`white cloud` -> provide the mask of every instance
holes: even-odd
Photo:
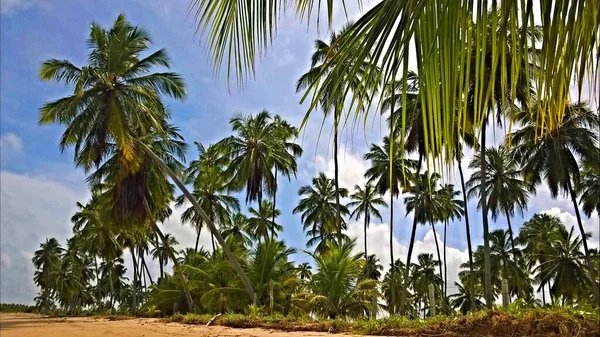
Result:
[[[370,224],[367,233],[368,255],[375,254],[380,259],[380,263],[384,266],[384,272],[388,271],[391,260],[390,256],[389,229],[389,224]],[[464,251],[448,246],[446,254],[448,274],[448,293],[451,294],[455,292],[454,282],[458,280],[458,274],[460,270],[460,264],[468,261],[468,251]],[[415,263],[418,255],[424,253],[433,254],[435,259],[437,259],[437,253],[434,235],[430,229],[422,240],[415,239],[413,251],[411,259],[411,263]],[[355,252],[363,252],[364,248],[364,234],[363,229],[364,223],[356,222],[348,225],[347,235],[356,239]],[[394,259],[400,259],[406,263],[408,248],[408,243],[400,242],[394,235],[393,239],[394,255]],[[440,248],[440,252],[443,260],[443,249],[442,232],[438,232],[438,243]],[[436,230],[444,230],[436,227]]]
[[[349,189],[349,191],[353,191],[355,185],[363,186],[366,181],[364,174],[367,169],[367,163],[363,161],[360,155],[352,152],[345,147],[341,147],[338,152],[339,174],[339,182],[340,186]],[[315,165],[317,172],[323,172],[330,178],[334,179],[335,168],[333,156],[331,151],[331,158],[324,157],[323,155],[317,155],[315,161]]]
[[[19,10],[30,8],[35,2],[34,0],[2,0],[0,3],[0,13],[4,15],[5,14],[10,14],[15,12]]]
[[[596,248],[600,247],[600,220],[597,213],[596,215],[595,211],[590,218],[586,219],[584,215],[582,215],[582,220],[583,226],[585,231],[592,234],[592,238],[588,239],[588,244],[590,248]],[[557,207],[552,208],[547,210],[545,210],[540,213],[544,213],[558,217],[562,222],[568,229],[575,228],[575,233],[580,236],[580,232],[576,216],[569,212]]]
[[[0,274],[0,293],[2,297],[2,302],[31,303],[36,291],[32,278],[34,271],[31,261],[33,253],[46,238],[56,237],[62,244],[71,233],[70,217],[76,210],[76,202],[87,200],[89,193],[86,189],[74,189],[62,183],[44,177],[1,171],[0,176],[0,198],[1,220],[0,235],[1,261],[2,269],[10,268],[10,272],[4,272]],[[85,186],[82,181],[80,186]]]
[[[22,138],[17,135],[13,133],[6,133],[2,135],[0,135],[0,148],[4,150],[9,150],[14,151],[20,153],[23,149],[23,145]]]

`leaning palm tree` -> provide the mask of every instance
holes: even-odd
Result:
[[[588,244],[580,213],[577,197],[577,190],[581,182],[581,176],[579,159],[597,155],[598,147],[598,132],[600,125],[600,117],[583,103],[568,105],[563,112],[564,116],[561,122],[553,125],[549,124],[548,115],[539,106],[544,106],[545,102],[540,102],[532,107],[533,111],[522,110],[516,114],[516,119],[525,126],[509,135],[516,155],[523,160],[523,170],[528,181],[538,186],[544,180],[552,195],[555,199],[561,191],[570,196],[575,212],[584,250],[589,263],[591,263]],[[600,304],[600,292],[598,287],[594,287],[594,295],[596,302]],[[540,134],[539,130],[543,127],[551,128],[553,132]]]
[[[487,170],[484,172],[480,171],[482,158],[479,154],[475,154],[469,165],[470,168],[475,170],[466,185],[469,190],[468,195],[469,198],[478,198],[478,208],[481,209],[483,201],[485,197],[487,206],[493,220],[496,221],[502,212],[506,217],[511,243],[512,251],[515,252],[514,234],[511,223],[511,218],[517,210],[522,216],[523,211],[527,209],[527,205],[530,194],[535,190],[523,178],[522,173],[515,158],[507,149],[501,146],[497,148],[488,148],[485,152],[485,157]],[[482,196],[481,180],[485,180],[486,191]]]
[[[261,242],[261,238],[265,240],[270,238],[274,241],[277,236],[277,232],[283,230],[282,226],[272,220],[273,219],[278,217],[281,213],[280,211],[274,208],[272,203],[267,200],[263,200],[258,209],[249,208],[250,217],[246,220],[246,231],[255,239]]]
[[[383,142],[383,146],[372,144],[369,152],[363,158],[371,162],[371,167],[366,171],[365,176],[369,183],[373,183],[377,191],[381,194],[390,193],[390,235],[389,239],[390,245],[390,261],[394,261],[393,248],[393,232],[394,210],[394,198],[397,198],[401,192],[401,187],[405,186],[407,182],[407,177],[411,174],[411,170],[418,164],[413,160],[405,157],[402,148],[397,140],[392,144],[389,137],[384,137]],[[391,292],[391,299],[390,308],[396,308],[395,303],[395,292]],[[390,272],[392,284],[395,280],[396,273]],[[390,286],[394,288],[395,284]]]
[[[332,179],[327,178],[325,174],[321,172],[316,177],[312,179],[312,185],[302,186],[299,190],[298,195],[303,197],[293,211],[293,214],[301,213],[301,220],[304,226],[304,230],[314,238],[320,238],[321,242],[325,238],[331,238],[328,234],[337,232],[337,227],[339,223],[345,229],[345,222],[343,217],[349,214],[348,208],[344,205],[337,205],[337,199],[349,196],[346,188],[336,188],[335,183]]]
[[[355,193],[350,196],[354,201],[347,204],[347,208],[353,208],[350,214],[350,218],[356,218],[357,221],[360,217],[364,217],[364,255],[369,256],[367,252],[367,229],[370,223],[372,216],[382,221],[382,218],[377,206],[383,207],[387,207],[387,203],[381,198],[373,185],[368,183],[362,188],[355,184]]]
[[[340,118],[344,109],[344,92],[350,91],[359,96],[368,96],[374,87],[373,85],[365,86],[359,73],[348,76],[348,72],[344,71],[332,71],[335,66],[331,61],[335,55],[341,42],[339,37],[345,33],[349,26],[348,25],[338,33],[332,32],[329,41],[315,40],[315,51],[311,58],[311,68],[297,80],[296,92],[306,91],[307,96],[311,88],[318,83],[329,78],[335,80],[335,85],[327,89],[327,92],[317,101],[323,112],[325,118],[333,112],[333,148],[334,170],[334,178],[336,189],[339,189],[338,137],[341,120]],[[338,222],[338,242],[342,240],[342,224]],[[356,65],[364,69],[370,66],[368,62]],[[339,197],[335,200],[340,210],[340,202]],[[347,67],[351,67],[355,65],[345,62]],[[343,91],[338,91],[341,86]],[[341,218],[340,213],[337,218]]]

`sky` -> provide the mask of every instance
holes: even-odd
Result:
[[[0,228],[0,303],[32,303],[37,290],[32,280],[34,271],[31,261],[34,252],[46,238],[55,237],[63,243],[71,234],[71,216],[76,210],[76,202],[85,202],[90,196],[83,171],[74,167],[72,150],[60,151],[57,143],[63,130],[60,125],[39,126],[37,122],[38,110],[44,103],[67,95],[73,90],[61,84],[40,82],[37,75],[42,61],[50,58],[67,59],[77,65],[83,65],[88,51],[85,44],[91,21],[107,27],[123,12],[132,24],[144,27],[152,35],[151,51],[165,47],[171,58],[172,71],[179,72],[186,80],[188,95],[185,101],[166,100],[172,115],[172,122],[179,127],[187,142],[213,143],[231,134],[229,119],[236,113],[256,113],[264,109],[280,115],[295,125],[300,124],[307,110],[306,104],[300,104],[301,94],[295,94],[295,82],[309,68],[314,39],[328,39],[329,32],[326,26],[307,25],[288,13],[282,19],[272,49],[257,63],[256,76],[240,89],[233,83],[230,87],[225,76],[215,76],[205,44],[196,34],[193,18],[188,16],[188,0],[76,1],[2,0],[0,10]],[[321,171],[333,178],[331,125],[318,110],[313,114],[298,141],[304,148],[296,181],[280,181],[277,203],[282,215],[277,221],[285,228],[280,237],[299,251],[292,258],[297,263],[311,260],[304,252],[306,241],[299,216],[291,213],[299,199],[297,191]],[[384,121],[375,118],[367,128],[345,130],[340,141],[340,185],[350,189],[365,182],[363,175],[369,164],[361,159],[371,143],[380,143],[385,131]],[[568,227],[576,224],[572,203],[565,198],[552,199],[547,188],[540,188],[523,215],[517,215],[512,221],[515,230],[535,213],[546,212],[560,217]],[[463,221],[456,221],[448,226],[448,273],[451,293],[461,263],[468,259]],[[371,222],[367,235],[370,254],[377,254],[384,266],[389,266],[389,210],[382,210],[383,220]],[[395,258],[406,259],[412,217],[407,215],[401,200],[395,200],[394,243]],[[164,232],[173,234],[180,243],[179,249],[194,246],[195,232],[178,220],[183,209],[175,209],[173,215],[162,226]],[[418,253],[435,253],[435,238],[430,226],[420,226],[417,232],[414,259]],[[482,244],[481,216],[472,201],[468,208],[472,225],[472,237],[475,245]],[[357,239],[357,252],[363,248],[362,220],[350,220],[347,233]],[[589,219],[584,217],[584,227],[594,235],[589,246],[598,247],[598,215]],[[334,17],[333,28],[341,28],[348,19],[339,11]],[[493,144],[502,142],[503,130],[489,131]],[[349,20],[358,18],[362,10],[349,4]],[[491,229],[506,228],[506,219],[491,221]],[[210,249],[210,236],[202,234],[200,242]],[[471,157],[468,152],[463,165],[468,179],[470,171],[466,166]],[[198,155],[192,145],[187,157],[190,161]],[[150,263],[151,273],[158,275],[158,263]],[[449,181],[458,185],[452,172],[444,177]],[[438,236],[443,234],[443,226],[437,225]],[[367,3],[363,11],[373,5]]]

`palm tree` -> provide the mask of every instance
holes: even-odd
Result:
[[[169,117],[161,98],[161,94],[182,100],[186,94],[184,82],[179,74],[171,72],[151,72],[155,66],[170,67],[170,60],[165,50],[160,49],[143,58],[138,57],[147,51],[151,40],[149,35],[144,29],[130,24],[122,14],[117,17],[111,29],[107,30],[95,23],[90,25],[90,37],[87,44],[90,49],[88,64],[80,68],[66,60],[51,59],[43,62],[40,72],[40,78],[45,81],[55,81],[74,86],[74,93],[69,96],[47,103],[40,109],[39,124],[59,123],[67,127],[61,138],[60,146],[63,150],[71,146],[75,147],[75,163],[88,171],[94,165],[98,166],[107,152],[107,143],[113,140],[121,156],[120,161],[125,166],[129,166],[132,171],[138,168],[134,153],[136,149],[131,140],[139,135],[140,130],[152,129],[162,133],[164,129],[162,121]]]
[[[393,214],[394,207],[393,200],[400,195],[401,187],[406,185],[407,177],[411,173],[410,170],[416,166],[416,161],[404,157],[403,150],[398,141],[395,140],[393,145],[388,137],[384,137],[383,142],[383,146],[372,144],[369,152],[363,158],[371,162],[371,167],[366,171],[365,176],[369,183],[374,183],[377,190],[380,194],[390,193],[390,255],[391,261],[395,261],[393,254]],[[395,292],[391,292],[392,295],[390,308],[395,308]],[[392,270],[391,274],[393,283],[396,274]],[[395,284],[392,284],[391,288],[395,288]],[[393,149],[393,153],[389,152]]]
[[[267,200],[263,200],[258,210],[251,207],[249,209],[250,216],[246,221],[247,231],[252,237],[260,242],[263,239],[267,239],[270,237],[273,241],[277,236],[277,232],[283,230],[283,227],[272,220],[277,217],[282,213],[278,210],[273,208],[273,204]]]
[[[546,255],[546,260],[534,269],[541,283],[553,283],[549,291],[557,297],[560,296],[565,301],[570,304],[576,299],[585,299],[589,298],[589,289],[593,287],[586,261],[586,257],[581,250],[583,240],[579,237],[574,235],[574,227],[569,232],[562,226],[556,239],[552,241]]]
[[[380,263],[380,259],[374,254],[366,256],[365,255],[364,277],[368,279],[379,280],[381,277],[381,272],[383,271],[383,267]]]
[[[466,211],[466,207],[463,201],[455,198],[461,193],[454,190],[454,185],[450,184],[446,184],[441,188],[440,192],[443,199],[443,210],[439,220],[444,222],[443,254],[444,276],[444,298],[447,298],[448,277],[447,272],[447,262],[446,258],[447,244],[447,232],[448,222],[451,220],[461,219]]]
[[[312,179],[312,185],[305,185],[300,188],[298,194],[302,198],[294,209],[293,214],[301,213],[301,220],[305,230],[314,238],[318,237],[322,239],[326,238],[328,233],[337,232],[337,227],[340,223],[345,229],[345,222],[343,217],[349,214],[348,208],[344,205],[338,205],[337,199],[348,196],[348,191],[344,188],[337,188],[334,181],[328,178],[322,172]]]
[[[41,289],[51,289],[50,285],[51,281],[49,276],[55,268],[57,268],[60,262],[61,258],[65,251],[60,244],[55,238],[47,238],[45,242],[40,245],[40,249],[35,252],[32,261],[36,269],[34,277],[34,281]]]
[[[589,218],[595,210],[597,214],[600,214],[600,168],[598,164],[600,161],[600,154],[588,156],[583,158],[582,165],[582,172],[581,193],[580,202],[583,211]]]
[[[311,252],[307,252],[315,261],[317,271],[312,276],[310,284],[311,292],[302,296],[307,299],[307,304],[312,311],[332,319],[343,317],[357,317],[363,314],[363,308],[369,305],[371,299],[368,295],[374,288],[376,281],[372,280],[360,280],[363,269],[361,261],[362,254],[352,254],[355,245],[355,241],[347,240],[340,245],[334,242],[328,242],[328,248],[324,254],[318,254]]]
[[[222,235],[225,240],[231,238],[242,243],[247,246],[251,244],[252,240],[249,233],[247,232],[248,226],[248,218],[244,215],[240,213],[237,213],[232,216],[231,222],[222,227]]]
[[[276,158],[274,168],[275,190],[273,194],[273,208],[276,208],[276,198],[278,186],[277,179],[278,172],[280,172],[290,180],[292,175],[296,176],[297,168],[297,164],[296,159],[302,155],[303,151],[300,145],[295,143],[294,139],[298,137],[299,130],[290,124],[279,115],[275,115],[273,122],[275,127],[276,139],[282,142],[285,150],[288,151],[291,156],[285,156],[278,158]],[[271,221],[275,222],[275,213]]]
[[[598,131],[600,124],[599,116],[582,103],[568,105],[564,111],[564,116],[561,122],[553,125],[548,125],[548,116],[538,105],[545,106],[543,101],[533,106],[533,111],[523,110],[516,114],[516,118],[524,127],[512,133],[510,138],[515,149],[515,155],[523,159],[523,170],[526,175],[526,179],[537,186],[543,179],[550,190],[552,197],[556,198],[559,192],[563,192],[571,197],[577,220],[584,251],[589,264],[591,263],[590,254],[577,200],[577,189],[580,185],[581,179],[578,157],[594,157],[598,150]],[[598,287],[594,287],[594,297],[597,303],[600,303],[600,295]],[[543,127],[551,128],[552,132],[540,135],[539,130]]]
[[[278,138],[282,133],[277,124],[273,123],[272,117],[268,111],[264,110],[254,115],[245,116],[237,113],[230,121],[234,135],[226,138],[217,143],[224,156],[229,162],[225,170],[224,175],[231,178],[229,185],[230,190],[235,191],[246,190],[246,202],[257,201],[260,205],[264,194],[273,195],[276,188],[276,182],[273,170],[274,167],[283,172],[293,172],[294,155],[290,152],[285,143]]]
[[[374,88],[373,82],[366,86],[362,82],[362,76],[358,73],[348,77],[348,71],[332,71],[335,66],[331,61],[337,52],[338,47],[341,42],[339,37],[344,34],[351,25],[347,25],[338,33],[332,32],[328,42],[321,40],[315,40],[315,51],[312,55],[311,60],[311,68],[297,80],[296,92],[306,91],[305,96],[320,82],[329,78],[335,79],[335,85],[326,89],[326,93],[317,101],[323,111],[325,118],[333,112],[333,144],[334,174],[335,188],[339,190],[338,138],[340,123],[340,118],[344,108],[344,95],[346,91],[351,91],[356,95],[367,97]],[[353,64],[345,62],[346,67],[357,66],[366,69],[369,65],[368,61],[361,64]],[[342,236],[342,222],[337,223],[338,240],[341,244]],[[336,199],[337,209],[341,210],[339,195]],[[338,214],[337,219],[341,218],[341,214]],[[338,89],[342,87],[341,91]]]
[[[411,279],[412,287],[417,297],[424,300],[426,305],[430,307],[428,292],[429,285],[434,285],[438,298],[442,297],[443,293],[442,288],[443,282],[441,274],[436,274],[435,269],[440,267],[442,263],[438,260],[434,260],[433,254],[422,253],[417,256],[417,263],[412,265],[413,269],[413,275]]]
[[[413,223],[410,242],[407,257],[405,287],[408,287],[408,282],[410,274],[410,264],[414,243],[417,224],[425,225],[430,224],[434,234],[438,258],[439,262],[441,259],[438,238],[435,227],[435,223],[448,217],[449,203],[448,192],[443,189],[438,189],[438,183],[440,178],[440,174],[427,172],[416,175],[411,178],[411,183],[406,189],[408,196],[403,200],[408,214],[413,213]],[[441,264],[439,264],[439,274],[443,275]]]
[[[383,220],[380,213],[376,206],[387,207],[387,203],[381,197],[377,195],[378,193],[373,185],[368,183],[362,188],[355,184],[355,193],[350,196],[354,201],[348,203],[347,208],[353,208],[350,214],[350,218],[356,218],[357,221],[360,217],[364,217],[364,255],[369,256],[367,252],[367,229],[370,223],[372,215],[373,216],[381,221]]]
[[[465,287],[456,281],[454,286],[458,289],[458,293],[453,294],[448,297],[451,298],[450,303],[453,309],[458,310],[465,316],[469,311],[476,311],[481,310],[485,307],[484,303],[479,300],[475,295],[470,293],[473,288]]]
[[[300,264],[299,264],[296,269],[301,280],[310,280],[312,276],[312,272],[311,271],[312,267],[308,262],[304,262]]]
[[[406,298],[406,303],[413,303],[408,299],[412,296],[408,288],[404,288],[405,272],[405,265],[399,258],[393,263],[393,267],[389,269],[384,276],[381,287],[382,294],[386,304],[386,308],[390,315],[400,312],[400,307],[397,302],[391,300],[399,297],[398,296]],[[405,306],[405,312],[410,312],[412,311]],[[402,293],[406,293],[403,296]]]
[[[536,265],[544,264],[547,258],[548,253],[551,248],[551,243],[556,240],[561,230],[564,226],[559,218],[543,213],[541,214],[536,214],[528,221],[523,224],[520,230],[517,240],[520,244],[524,246],[523,251],[528,263],[528,267],[531,271]],[[538,289],[542,291],[542,304],[546,304],[545,292],[546,280],[542,280]]]
[[[531,281],[529,272],[525,265],[525,261],[523,260],[521,250],[517,247],[512,253],[513,255],[511,259],[511,249],[510,236],[509,232],[502,229],[498,229],[490,232],[491,254],[491,263],[492,269],[496,271],[497,277],[508,280],[509,289],[509,293],[520,298],[525,298],[528,294],[532,293]]]
[[[171,256],[175,256],[178,254],[175,247],[179,244],[175,237],[169,234],[166,234],[165,237],[167,239],[160,243],[151,250],[151,254],[153,258],[159,260],[160,273],[160,277],[163,278],[164,276],[164,272],[163,268],[167,265]]]
[[[519,168],[516,159],[511,155],[507,149],[502,146],[498,148],[488,148],[485,152],[485,157],[487,170],[484,174],[480,171],[482,158],[479,154],[475,154],[469,165],[470,168],[475,170],[466,185],[469,190],[468,195],[469,198],[479,197],[478,208],[481,209],[483,198],[486,198],[486,204],[493,220],[496,221],[501,212],[506,216],[511,243],[511,248],[514,256],[515,247],[514,236],[510,219],[517,210],[522,215],[524,210],[526,210],[530,192],[534,192],[534,190],[522,177],[522,172]],[[482,190],[481,185],[482,178],[486,187],[484,197],[481,193]]]
[[[224,173],[223,167],[226,163],[219,163],[220,159],[218,149],[215,145],[211,145],[206,148],[201,144],[196,143],[200,155],[198,160],[192,162],[188,170],[188,176],[187,181],[193,185],[194,189],[192,194],[197,201],[204,212],[212,222],[224,226],[230,225],[232,214],[239,211],[240,207],[238,199],[227,194],[227,188],[229,181]],[[205,223],[202,217],[196,210],[194,206],[191,206],[182,213],[181,218],[182,223],[191,223],[196,227],[197,233],[195,249],[198,252],[198,246],[201,229]],[[177,197],[176,206],[180,206],[184,204],[186,200],[184,195]],[[211,233],[213,246],[213,251],[215,250],[214,235],[215,234]]]

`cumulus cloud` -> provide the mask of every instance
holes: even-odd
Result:
[[[380,224],[373,224],[372,222],[367,230],[367,237],[368,255],[374,254],[380,259],[380,263],[384,266],[384,272],[388,272],[391,262],[390,254],[389,229],[389,225],[384,223]],[[458,274],[460,270],[460,264],[468,261],[468,252],[453,247],[447,246],[446,256],[448,273],[448,294],[456,292],[454,282],[458,281]],[[417,256],[423,253],[433,254],[435,259],[437,259],[436,241],[433,230],[429,230],[422,239],[416,239],[414,245],[411,263],[416,262]],[[352,238],[356,238],[355,253],[363,252],[364,248],[364,234],[363,229],[364,223],[358,222],[349,224],[346,233]],[[393,242],[394,259],[400,259],[406,263],[408,248],[408,243],[400,242],[394,235]],[[443,259],[443,236],[441,226],[437,226],[435,231],[439,230],[437,239]]]
[[[338,152],[339,174],[339,185],[352,191],[355,185],[363,186],[366,181],[364,174],[367,169],[367,163],[362,160],[362,156],[349,150],[345,147],[341,147]],[[315,167],[318,172],[324,172],[328,177],[333,179],[335,175],[335,167],[333,157],[329,158],[322,155],[317,155],[315,162]]]
[[[71,233],[70,217],[76,210],[76,201],[84,201],[89,197],[86,189],[75,189],[61,183],[39,176],[32,176],[2,171],[0,175],[0,200],[1,218],[0,239],[2,272],[0,276],[1,302],[30,303],[37,290],[32,280],[34,271],[31,260],[33,253],[46,238],[54,237],[63,243]]]
[[[4,150],[9,150],[14,151],[20,153],[23,149],[23,145],[22,138],[17,135],[13,133],[7,133],[0,135],[0,148]]]

